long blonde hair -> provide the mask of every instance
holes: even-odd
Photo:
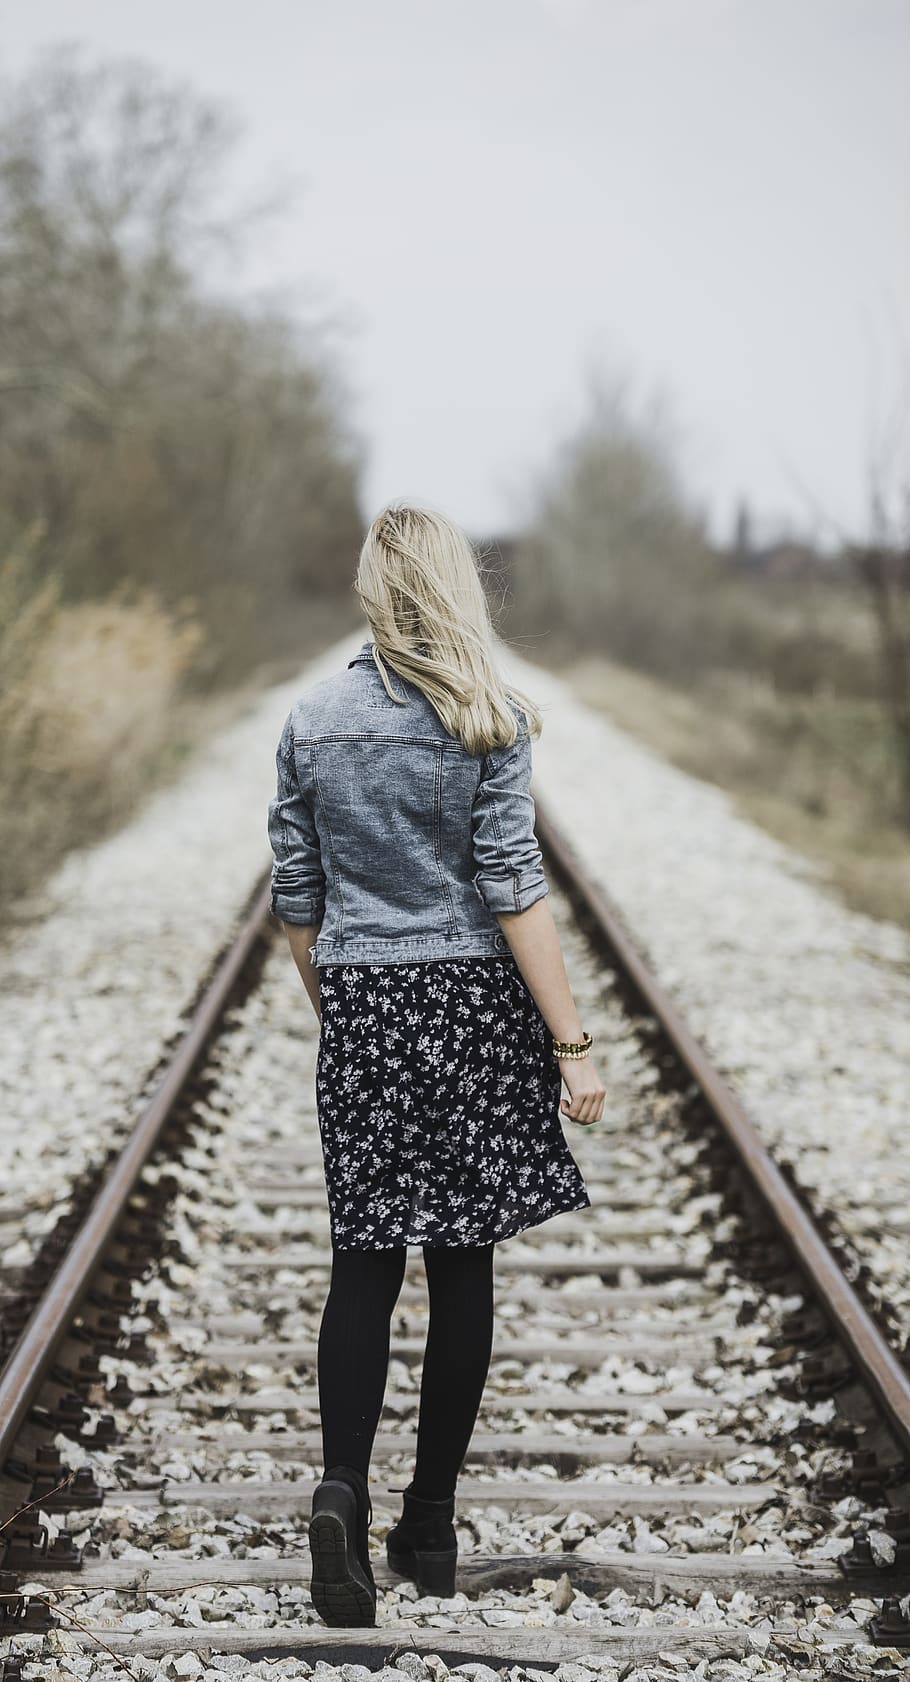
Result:
[[[376,515],[363,542],[353,587],[371,629],[375,662],[390,698],[405,704],[390,684],[386,665],[423,692],[447,728],[472,755],[484,755],[494,747],[514,744],[519,730],[509,697],[524,711],[530,735],[540,735],[543,716],[531,700],[513,687],[506,688],[496,669],[491,617],[474,550],[463,531],[437,511],[411,505],[389,504]]]

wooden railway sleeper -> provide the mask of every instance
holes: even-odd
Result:
[[[108,1253],[104,1254],[95,1277],[95,1287],[100,1290],[101,1300],[94,1299],[100,1315],[112,1321],[118,1312],[134,1312],[136,1306],[126,1280],[138,1277],[148,1258],[147,1251],[154,1246],[154,1238],[149,1229],[148,1209],[159,1203],[166,1203],[171,1192],[178,1189],[178,1181],[164,1173],[160,1175],[159,1186],[167,1186],[167,1194],[147,1204],[134,1195],[129,1201],[126,1228],[122,1224],[109,1255],[114,1265],[108,1268]],[[750,1253],[744,1267],[736,1255],[739,1273],[748,1273],[750,1259],[754,1270],[752,1277],[761,1283],[783,1276],[792,1277],[794,1264],[789,1251],[781,1246],[781,1238],[776,1234],[765,1236],[761,1229],[757,1234],[754,1230],[746,1248]],[[825,1375],[824,1393],[829,1394],[832,1387],[829,1379],[827,1362],[818,1359],[805,1363],[810,1376],[814,1373],[820,1384]],[[900,1615],[899,1602],[885,1600],[880,1623],[889,1639],[892,1622]],[[882,1588],[891,1587],[894,1581],[893,1574],[876,1569],[870,1545],[865,1575],[876,1577]],[[110,1400],[130,1399],[132,1392],[124,1378],[107,1393]],[[698,1158],[707,1162],[715,1152],[726,1154],[726,1147],[713,1138]],[[67,1391],[64,1400],[71,1405],[73,1400],[77,1403],[82,1429],[87,1428],[89,1417],[78,1397]],[[198,1191],[191,1185],[181,1187],[181,1195],[184,1200],[198,1201]],[[699,1089],[692,1085],[689,1090],[693,1100],[692,1107],[704,1110]],[[64,1371],[60,1375],[66,1383],[82,1381],[84,1374]],[[895,1540],[899,1551],[905,1548],[904,1532],[899,1522]],[[859,1490],[863,1490],[862,1477],[870,1469],[861,1464],[856,1469]],[[832,1434],[827,1426],[817,1429],[816,1440]],[[191,1222],[197,1218],[194,1211],[187,1216]],[[847,1378],[853,1378],[852,1368],[847,1367]],[[895,1513],[895,1519],[903,1521],[904,1514]],[[22,1573],[29,1576],[28,1561]],[[46,1569],[49,1563],[46,1558],[42,1562]],[[855,1431],[850,1441],[855,1444]],[[75,1434],[67,1427],[67,1435]],[[74,1504],[68,1497],[66,1505]],[[856,1459],[861,1462],[863,1458],[857,1454]],[[719,1246],[712,1253],[719,1254]],[[104,1291],[111,1293],[105,1298]],[[36,1417],[34,1409],[31,1418]]]

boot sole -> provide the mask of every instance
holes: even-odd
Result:
[[[314,1609],[326,1624],[333,1627],[362,1627],[375,1625],[375,1599],[350,1542],[346,1526],[340,1514],[324,1509],[310,1519],[308,1535],[313,1565],[310,1588]]]
[[[438,1552],[411,1550],[404,1552],[386,1550],[389,1570],[414,1582],[425,1594],[451,1599],[455,1591],[457,1550]]]

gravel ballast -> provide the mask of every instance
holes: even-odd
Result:
[[[593,876],[616,904],[637,943],[814,1207],[833,1216],[851,1271],[864,1263],[867,1287],[898,1336],[910,1337],[910,1144],[904,1122],[910,1061],[910,942],[900,930],[844,910],[809,863],[735,815],[727,796],[668,765],[573,697],[567,684],[509,653],[506,668],[545,708],[545,732],[534,745],[535,788]],[[241,721],[209,741],[176,784],[153,797],[133,824],[100,846],[73,854],[43,891],[48,915],[12,936],[0,958],[6,1024],[0,1053],[5,1179],[0,1199],[0,1269],[24,1267],[63,1209],[76,1175],[101,1160],[135,1115],[160,1058],[183,1026],[194,995],[268,861],[264,814],[274,786],[274,749],[283,718],[299,689],[341,668],[364,640],[357,632],[337,644],[294,683],[270,689]],[[613,1668],[607,1658],[561,1666],[562,1682],[587,1682],[590,1677],[732,1679],[791,1675],[779,1652],[765,1652],[749,1596],[719,1607],[712,1595],[701,1607],[665,1602],[658,1616],[748,1625],[754,1651],[700,1659],[658,1652],[639,1669]],[[255,1149],[253,1101],[242,1101],[271,1030],[288,1052],[288,1089],[299,1076],[299,1046],[283,1012],[291,1007],[306,1035],[306,1000],[283,1001],[275,965],[296,985],[286,952],[267,965],[265,990],[236,1017],[237,1037],[222,1069],[249,1124],[234,1136],[241,1149]],[[792,1614],[800,1675],[899,1675],[895,1659],[852,1644],[873,1604],[854,1601],[850,1616],[815,1607],[811,1630]],[[290,1675],[368,1682],[362,1666],[252,1659],[219,1654],[215,1630],[207,1648],[130,1662],[137,1676]],[[731,1546],[729,1519],[615,1524],[573,1513],[585,1550],[700,1549]],[[187,1261],[173,1283],[197,1293],[210,1312],[237,1306],[180,1200],[173,1215]],[[756,1547],[801,1545],[816,1559],[833,1558],[845,1545],[856,1515],[847,1510],[799,1537],[793,1511],[755,1522]],[[750,1337],[743,1333],[741,1391],[715,1424],[727,1430],[781,1422],[791,1411],[749,1375]],[[109,1654],[80,1652],[77,1638],[62,1631],[48,1639],[33,1676],[122,1675]],[[180,1388],[208,1377],[187,1333],[159,1352],[152,1388]],[[682,1366],[656,1380],[648,1429],[690,1429],[660,1408],[660,1385],[724,1382],[709,1366]],[[497,1520],[499,1546],[563,1549],[565,1531],[525,1517],[512,1534]],[[652,1390],[648,1371],[606,1363],[600,1373],[574,1379],[580,1395],[620,1384]],[[382,1673],[389,1682],[439,1680],[447,1668],[431,1655],[404,1655]],[[483,1605],[490,1627],[527,1624],[527,1606],[502,1590]],[[644,1627],[655,1617],[618,1589],[606,1621]],[[288,1470],[264,1456],[226,1469],[228,1477],[287,1478]],[[220,1522],[198,1516],[194,1533],[200,1557],[228,1536]],[[581,1006],[593,982],[574,940],[566,951]],[[126,1532],[98,1528],[107,1546],[123,1535],[142,1552],[145,1518],[137,1507]],[[251,1244],[274,1230],[275,1211],[262,1218],[252,1204],[244,1212]],[[161,1458],[149,1442],[151,1478],[205,1471]],[[619,1081],[632,1054],[618,1032],[603,1041]],[[600,1628],[605,1612],[576,1594],[571,1619]],[[302,1242],[311,1222],[289,1207],[281,1228],[292,1243]],[[536,1616],[551,1627],[553,1584],[535,1588]],[[470,1682],[493,1682],[489,1666],[463,1664],[450,1671]],[[312,1312],[285,1319],[285,1333],[313,1337]],[[253,1388],[289,1380],[280,1367],[246,1374]],[[291,1268],[272,1285],[298,1291],[307,1276]],[[532,1376],[546,1383],[570,1379],[551,1364]],[[414,1386],[414,1372],[398,1363],[394,1387]],[[536,1670],[518,1665],[497,1674],[522,1682]],[[604,1482],[629,1475],[605,1465],[592,1474]],[[174,1614],[161,1605],[152,1618],[166,1628]],[[742,1472],[766,1477],[775,1467],[761,1463]],[[478,1523],[476,1545],[495,1548]],[[273,1415],[249,1422],[271,1430]],[[253,1616],[248,1593],[237,1608]],[[846,1632],[850,1651],[833,1650]]]
[[[677,769],[573,697],[568,684],[509,653],[505,669],[544,709],[544,730],[533,746],[535,791],[567,836],[585,869],[612,899],[635,942],[748,1109],[778,1161],[790,1169],[815,1212],[835,1217],[836,1241],[852,1277],[863,1263],[871,1300],[901,1344],[910,1340],[910,940],[900,928],[847,910],[825,887],[821,870],[738,815],[725,793]]]
[[[421,1596],[407,1582],[380,1577],[378,1623],[401,1650],[382,1675],[440,1682],[448,1670],[469,1682],[533,1682],[555,1655],[563,1682],[591,1682],[598,1676],[776,1677],[790,1652],[810,1677],[891,1674],[864,1637],[873,1601],[783,1597],[746,1583],[752,1566],[825,1565],[847,1548],[857,1521],[876,1527],[883,1517],[853,1498],[821,1506],[812,1494],[817,1478],[845,1465],[823,1429],[835,1407],[779,1394],[793,1367],[770,1362],[782,1314],[800,1303],[742,1284],[712,1243],[736,1232],[681,1121],[682,1096],[664,1093],[620,1003],[554,887],[553,905],[583,1012],[604,1049],[609,1114],[596,1129],[571,1128],[570,1141],[606,1214],[625,1209],[641,1258],[671,1243],[692,1265],[655,1287],[645,1321],[649,1350],[633,1358],[623,1347],[631,1316],[623,1310],[612,1326],[603,1282],[592,1302],[591,1280],[525,1277],[536,1234],[523,1234],[499,1248],[521,1266],[501,1279],[499,1337],[485,1394],[483,1422],[495,1435],[528,1434],[527,1464],[472,1466],[459,1485],[458,1530],[463,1563],[534,1554],[537,1568],[520,1588],[462,1585],[449,1600]],[[209,1057],[193,1135],[165,1170],[174,1184],[161,1263],[133,1283],[132,1331],[146,1334],[144,1355],[103,1357],[107,1377],[125,1379],[135,1399],[117,1406],[118,1440],[87,1456],[107,1498],[98,1511],[60,1514],[79,1546],[92,1546],[81,1584],[45,1583],[63,1627],[23,1641],[32,1682],[53,1662],[90,1664],[85,1675],[107,1675],[105,1649],[118,1648],[143,1678],[255,1673],[256,1648],[286,1637],[302,1650],[278,1661],[289,1675],[357,1682],[347,1665],[316,1660],[324,1635],[307,1592],[306,1499],[292,1495],[319,1475],[318,1444],[286,1450],[288,1432],[314,1427],[313,1364],[327,1273],[293,1261],[298,1244],[326,1247],[325,1206],[294,1204],[292,1191],[321,1185],[313,1087],[317,1026],[282,939],[276,937],[251,995],[233,1009]],[[399,1341],[426,1330],[426,1304],[407,1296],[396,1315],[390,1389],[399,1396],[389,1445],[373,1467],[374,1561],[381,1570],[383,1539],[411,1469],[419,1374]],[[569,1450],[595,1419],[614,1412],[608,1440],[635,1448],[622,1467],[593,1455],[582,1471],[561,1476],[534,1449],[543,1397],[562,1385],[578,1402],[545,1426]],[[560,1573],[581,1556],[642,1572],[642,1585],[587,1592]],[[580,1260],[599,1247],[595,1210],[557,1219],[541,1236]],[[451,1653],[478,1637],[526,1662],[455,1663]],[[713,1560],[694,1588],[671,1587],[660,1560],[698,1569],[707,1552]],[[508,1357],[511,1336],[548,1342],[550,1350],[528,1367]],[[573,1342],[588,1332],[602,1344],[595,1367],[572,1360]],[[553,1495],[523,1511],[515,1487],[544,1479]],[[260,1325],[254,1351],[234,1365],[230,1340],[246,1340],[249,1313]],[[620,1278],[627,1291],[642,1290],[643,1274],[625,1265]],[[67,1463],[85,1464],[86,1450],[59,1438]],[[148,1576],[161,1568],[184,1575],[169,1586]],[[682,1390],[696,1397],[681,1414],[669,1398]],[[820,1428],[805,1445],[796,1433],[809,1420]],[[560,1563],[550,1578],[538,1568],[554,1555]],[[217,1580],[226,1560],[239,1568],[231,1579]],[[738,1573],[732,1584],[722,1567],[735,1558]],[[151,1186],[163,1170],[153,1165],[142,1177]],[[692,1452],[664,1458],[668,1443]],[[714,1461],[711,1441],[731,1446]]]
[[[572,695],[567,684],[508,651],[505,668],[544,707],[545,729],[533,747],[535,787],[596,881],[609,893],[643,952],[816,1210],[832,1214],[851,1267],[866,1263],[870,1291],[902,1340],[910,1338],[910,1128],[906,1127],[910,1061],[910,941],[902,930],[846,910],[825,888],[815,867],[738,816],[724,793],[670,766]],[[99,846],[74,852],[42,891],[48,915],[11,935],[0,954],[4,1031],[0,1062],[4,1188],[0,1202],[0,1268],[24,1267],[65,1206],[68,1187],[120,1137],[163,1051],[179,1032],[196,989],[267,861],[265,809],[274,785],[274,749],[283,718],[300,688],[340,669],[364,640],[357,631],[337,643],[294,682],[270,689],[239,723],[206,741],[177,783],[153,796],[135,822]]]
[[[301,686],[334,672],[349,644],[355,652],[363,638],[352,637],[309,666],[301,679],[269,689],[236,724],[206,739],[177,782],[157,792],[128,826],[99,845],[74,851],[29,905],[47,913],[10,933],[0,950],[3,1033],[0,1039],[0,1148],[4,1154],[0,1203],[0,1270],[25,1268],[66,1207],[70,1189],[80,1174],[101,1162],[135,1117],[142,1096],[164,1052],[180,1033],[200,982],[237,924],[238,915],[269,860],[265,812],[275,784],[274,755],[282,723]]]

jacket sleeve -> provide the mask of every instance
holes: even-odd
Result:
[[[268,830],[273,856],[271,910],[283,923],[320,924],[324,913],[326,881],[321,859],[319,839],[311,807],[300,789],[295,757],[292,718],[289,714],[276,752],[277,792],[269,807]]]
[[[535,808],[530,789],[532,763],[530,738],[522,715],[515,744],[494,749],[485,756],[472,810],[473,851],[477,870],[472,879],[477,892],[491,912],[521,912],[550,891],[543,869],[540,849],[534,831]]]

